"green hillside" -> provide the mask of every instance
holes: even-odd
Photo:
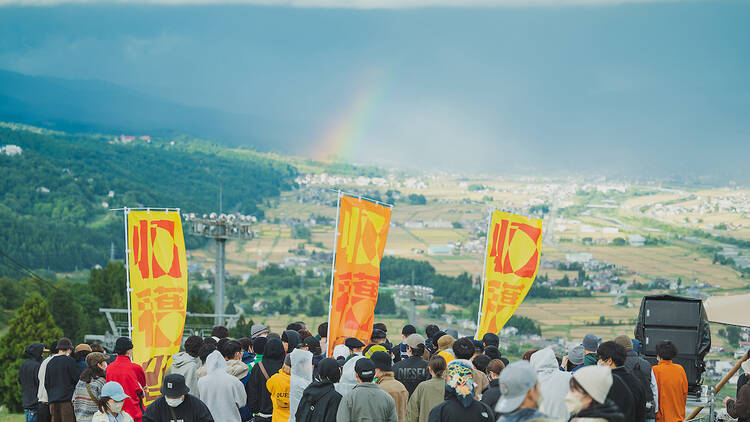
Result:
[[[115,136],[70,134],[42,130],[22,125],[0,123],[0,145],[16,145],[24,149],[21,155],[0,154],[0,241],[3,251],[29,267],[57,271],[68,271],[106,263],[109,257],[110,243],[114,242],[118,252],[123,250],[122,215],[107,209],[128,206],[180,207],[183,212],[207,213],[217,211],[219,185],[223,186],[223,211],[235,211],[261,217],[263,212],[257,205],[291,187],[297,172],[296,168],[282,160],[250,151],[231,150],[205,142],[184,137],[146,141],[138,139],[126,144],[114,142]],[[0,268],[0,274],[16,276],[8,270]],[[197,246],[197,239],[188,239],[188,246]]]

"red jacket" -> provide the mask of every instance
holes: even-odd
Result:
[[[114,381],[119,383],[123,387],[124,391],[130,398],[125,400],[123,410],[131,416],[135,422],[140,422],[142,418],[142,412],[139,403],[146,387],[146,379],[144,369],[139,365],[132,363],[129,357],[120,354],[113,363],[107,366],[106,371],[106,382]]]

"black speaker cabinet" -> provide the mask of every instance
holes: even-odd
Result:
[[[701,302],[697,301],[693,302],[659,299],[653,299],[645,298],[644,323],[646,327],[651,326],[696,328],[700,324],[701,316]]]
[[[700,374],[703,372],[702,363],[695,358],[677,357],[673,359],[673,363],[681,365],[684,368],[689,387],[692,391],[696,386],[700,385]],[[653,365],[657,365],[657,358],[654,356],[646,356],[645,359]]]
[[[643,350],[643,354],[656,356],[656,346],[659,342],[669,340],[673,342],[677,348],[679,355],[694,356],[696,352],[696,346],[699,341],[698,331],[697,328],[688,329],[656,328],[647,327],[644,329]]]

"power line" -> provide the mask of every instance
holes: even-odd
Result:
[[[6,262],[0,262],[7,267],[12,269],[21,274],[24,274],[42,282],[45,283],[54,290],[60,292],[58,291],[62,291],[56,287],[52,281],[43,278],[35,273],[29,268],[17,261],[12,257],[6,253],[0,249],[0,253],[6,260],[10,261],[14,265],[10,265]]]

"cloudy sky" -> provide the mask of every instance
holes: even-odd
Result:
[[[298,155],[335,156],[359,162],[420,164],[425,167],[500,171],[510,169],[631,172],[656,171],[676,174],[742,172],[750,149],[750,1],[511,0],[383,0],[121,1],[0,0],[0,68],[23,73],[77,79],[100,79],[180,103],[209,107],[286,123],[303,146]]]

